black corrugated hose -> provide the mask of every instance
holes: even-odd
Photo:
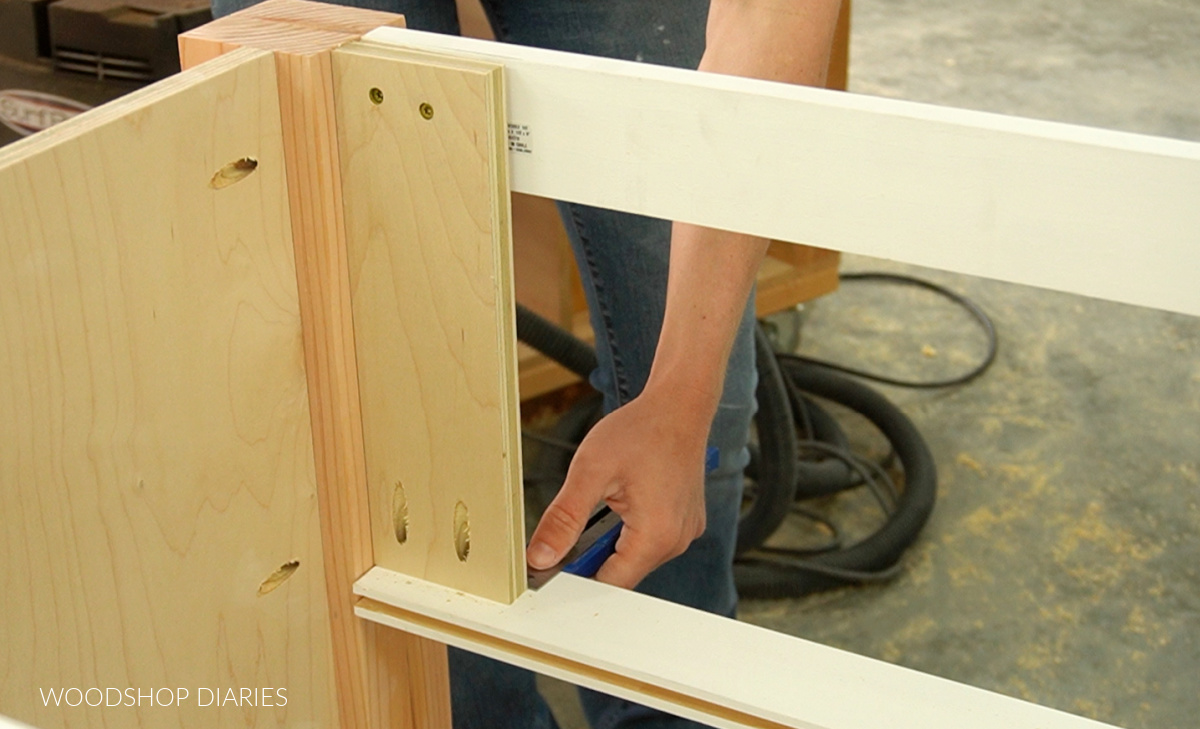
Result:
[[[787,355],[777,355],[785,377],[799,390],[844,406],[862,415],[876,427],[890,443],[904,472],[904,483],[885,523],[874,533],[854,545],[800,557],[787,557],[771,551],[751,551],[740,555],[734,567],[739,593],[745,597],[775,598],[799,596],[848,582],[872,581],[893,577],[904,550],[913,543],[931,514],[936,497],[937,479],[935,463],[926,443],[909,418],[876,391],[857,381]]]
[[[597,366],[597,359],[594,349],[586,343],[521,304],[516,304],[516,327],[518,339],[564,367],[586,381]]]

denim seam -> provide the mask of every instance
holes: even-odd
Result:
[[[618,406],[623,405],[630,399],[630,389],[627,375],[622,364],[620,352],[608,302],[604,281],[594,260],[584,224],[574,205],[567,205],[579,237],[591,280],[600,316],[604,324],[608,347],[611,356]]]

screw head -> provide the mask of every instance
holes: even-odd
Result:
[[[369,97],[372,103],[377,105],[382,103],[383,99],[383,93],[381,89],[377,87],[374,87],[369,90]]]
[[[424,119],[429,120],[434,116],[434,110],[432,106],[428,103],[421,103],[419,107],[419,113]]]

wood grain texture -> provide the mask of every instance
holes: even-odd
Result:
[[[832,250],[772,241],[757,277],[756,313],[761,317],[831,293],[837,289],[839,281],[840,252]]]
[[[829,66],[826,79],[825,87],[829,89],[845,91],[848,86],[849,77],[852,0],[843,0],[838,17],[831,50]]]
[[[391,729],[448,729],[451,725],[451,708],[449,688],[449,673],[446,648],[444,643],[393,628],[360,620],[369,663],[367,673],[373,680],[370,695],[370,726]]]
[[[368,726],[373,703],[388,692],[377,683],[389,680],[389,671],[372,672],[382,657],[360,624],[351,617],[345,590],[357,575],[374,563],[370,542],[369,521],[361,448],[361,425],[354,369],[354,348],[345,280],[343,231],[328,53],[296,56],[281,53],[276,56],[278,70],[296,263],[305,336],[305,351],[327,576],[327,589],[334,648],[333,657],[342,727]]]
[[[505,64],[510,123],[528,126],[530,153],[510,152],[513,190],[572,201],[1184,313],[1200,314],[1200,289],[1193,281],[1200,257],[1200,144],[803,87],[393,29],[378,29],[364,38],[397,46],[464,54]]]
[[[436,728],[451,725],[445,646],[360,621],[351,613],[352,582],[374,564],[363,452],[360,400],[351,316],[339,158],[335,129],[332,69],[329,51],[378,25],[402,25],[403,19],[393,14],[294,0],[270,0],[181,36],[181,56],[198,60],[243,44],[276,52],[284,143],[311,408],[332,640],[332,655],[341,727]]]
[[[655,706],[708,725],[730,729],[794,727],[809,729],[1101,729],[1108,725],[733,620],[564,573],[507,606],[455,593],[443,587],[376,567],[356,584],[356,592],[365,598],[355,610],[365,618],[430,637],[516,665]]]
[[[320,53],[357,39],[370,30],[383,26],[404,27],[403,17],[394,13],[341,6],[327,3],[302,0],[266,0],[180,35],[179,40],[181,64],[185,69],[216,57],[234,48],[247,47],[300,56]]]
[[[335,720],[330,643],[297,290],[292,253],[274,64],[269,54],[246,50],[135,93],[0,151],[0,711],[40,727],[328,726]],[[187,688],[190,695],[177,706],[45,707],[39,690],[69,688]],[[199,688],[283,687],[288,698],[284,707],[201,706]],[[211,183],[219,168],[245,158],[257,163],[250,175],[218,190]],[[268,578],[289,564],[272,588]]]
[[[355,44],[334,52],[348,250],[376,563],[500,602],[511,602],[524,588],[525,578],[509,218],[500,68],[496,66]],[[461,525],[455,523],[464,506],[469,523],[469,553],[462,557]],[[403,495],[406,530],[401,544],[394,516]]]
[[[363,427],[352,318],[340,166],[335,127],[332,59],[328,52],[308,55],[277,54],[296,258],[313,424],[334,653],[334,667],[342,727],[450,727],[447,667],[444,646],[427,644],[415,636],[389,633],[356,620],[351,610],[353,581],[375,564],[363,444]],[[423,662],[411,660],[414,654],[426,658]]]
[[[575,312],[573,287],[577,285],[578,275],[570,245],[556,206],[552,200],[514,193],[512,197],[513,245],[515,288],[517,300],[546,319],[560,325],[569,325]]]

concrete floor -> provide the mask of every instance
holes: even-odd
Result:
[[[842,589],[798,600],[742,601],[742,620],[1132,729],[1195,727],[1200,705],[1200,319],[851,257],[845,270],[884,269],[919,273],[973,297],[995,318],[1000,338],[1000,357],[985,378],[958,389],[928,392],[881,388],[915,420],[938,460],[941,490],[937,508],[920,542],[910,551],[904,576],[885,586]],[[851,91],[1200,141],[1200,3],[1193,0],[1063,0],[1057,3],[968,0],[854,0]],[[803,331],[802,352],[916,377],[931,377],[967,366],[982,352],[983,339],[966,316],[928,294],[894,286],[854,283],[813,306]],[[549,687],[566,729],[582,725],[561,686]]]

